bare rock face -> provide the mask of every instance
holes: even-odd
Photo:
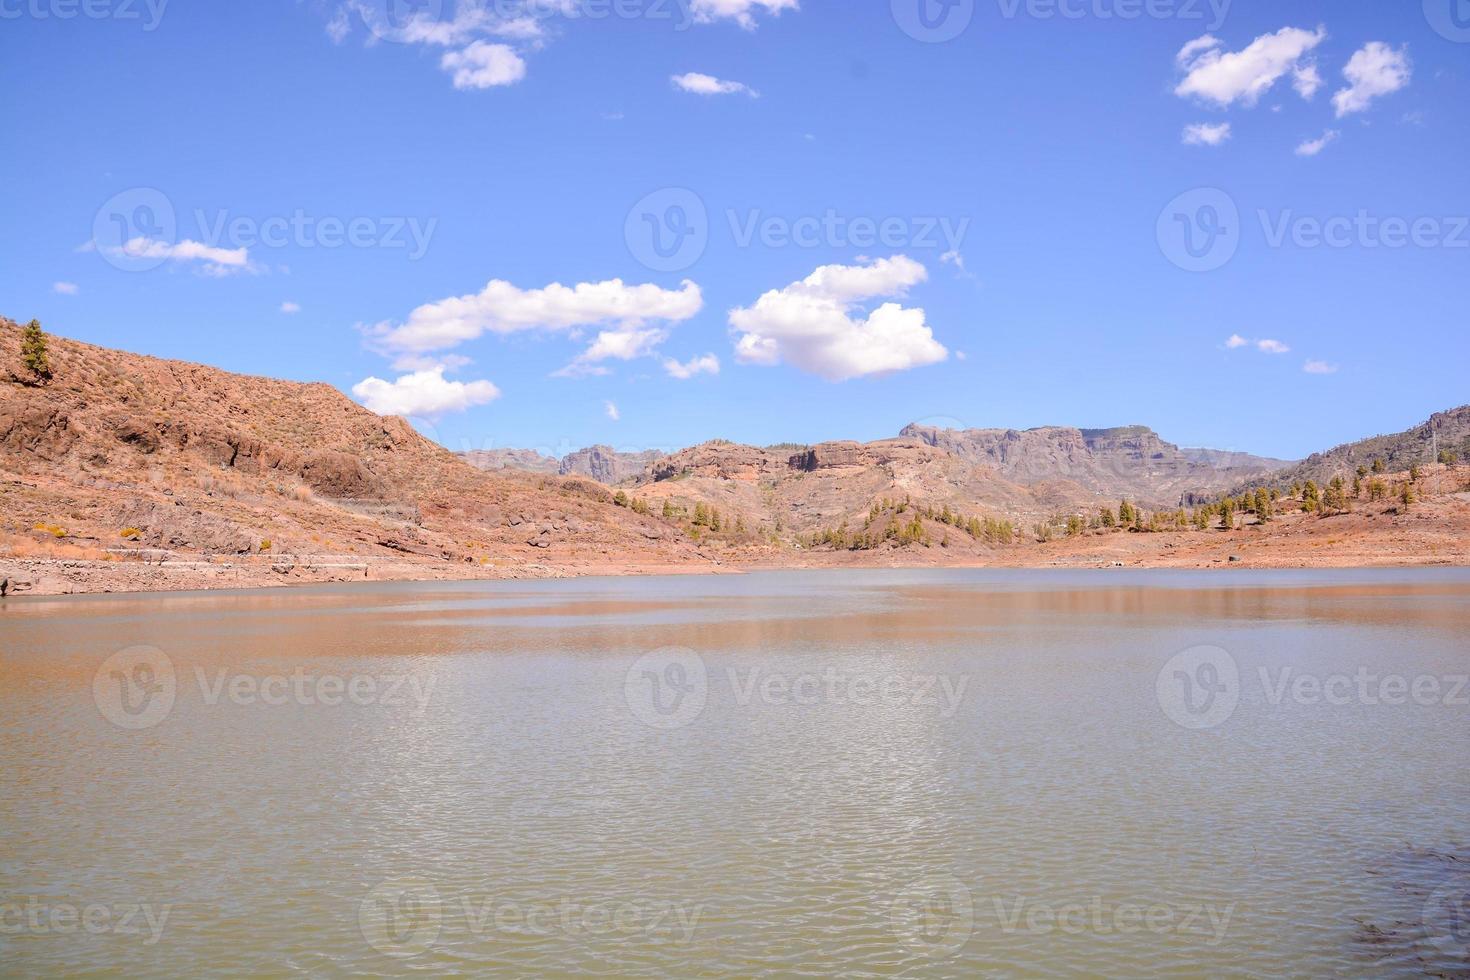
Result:
[[[1154,506],[1175,506],[1182,500],[1208,497],[1225,491],[1244,478],[1273,471],[1283,462],[1239,453],[1211,454],[1201,450],[1182,450],[1145,426],[1092,429],[1046,427],[1022,431],[997,429],[950,430],[910,424],[900,436],[918,440],[965,460],[987,466],[1008,478],[1026,484],[1060,480],[1071,481],[1090,492],[1109,497],[1125,497]]]
[[[61,458],[78,442],[79,436],[68,413],[58,407],[44,403],[30,404],[22,403],[18,405],[0,405],[0,448],[12,451],[29,453],[43,460],[55,460]]]
[[[598,445],[569,454],[560,462],[559,471],[563,476],[579,475],[589,477],[599,482],[610,485],[641,476],[649,465],[658,461],[664,454],[657,451],[619,452],[609,446]]]
[[[140,532],[131,540],[153,548],[194,551],[211,554],[250,554],[258,551],[262,536],[256,532],[219,517],[186,507],[182,503],[162,504],[144,500],[135,500],[117,509],[113,522],[119,528],[129,528]]]
[[[487,472],[510,470],[549,474],[560,474],[561,463],[555,457],[544,455],[534,450],[505,448],[507,449],[479,450],[462,453],[461,457],[472,466]]]
[[[310,455],[302,464],[299,471],[301,478],[317,493],[330,498],[380,500],[387,498],[388,489],[384,482],[358,457],[340,451],[322,450]]]
[[[648,468],[646,475],[649,479],[658,482],[690,476],[747,482],[755,481],[766,475],[780,472],[788,469],[788,459],[770,451],[751,446],[721,441],[713,441],[674,453],[659,460]]]

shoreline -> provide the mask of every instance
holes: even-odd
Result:
[[[1008,555],[986,562],[828,560],[787,562],[726,560],[700,563],[523,564],[514,568],[486,567],[475,572],[447,563],[443,567],[411,562],[362,562],[353,567],[305,562],[216,563],[185,560],[144,565],[74,559],[0,559],[0,608],[11,600],[102,595],[162,595],[235,591],[291,590],[316,585],[495,582],[739,575],[780,572],[863,570],[954,570],[1000,569],[1021,571],[1112,570],[1198,571],[1207,570],[1346,570],[1456,568],[1470,569],[1470,555],[1394,555],[1365,560],[1362,555],[1342,560],[1320,557],[1260,561],[1182,554],[1120,560],[1094,555],[1057,556],[1048,560],[1008,560]]]

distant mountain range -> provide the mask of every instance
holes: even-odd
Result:
[[[517,469],[582,475],[688,509],[701,503],[747,514],[764,525],[804,531],[858,519],[880,498],[913,498],[967,512],[982,511],[1032,520],[1126,498],[1157,510],[1212,498],[1240,482],[1261,478],[1292,463],[1235,452],[1179,448],[1145,426],[1104,429],[1049,427],[1023,431],[999,429],[957,431],[910,424],[894,439],[870,443],[830,442],[812,446],[757,447],[718,440],[674,453],[620,453],[601,445],[558,460],[516,449],[461,454],[471,464],[490,470]]]

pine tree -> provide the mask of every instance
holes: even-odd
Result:
[[[53,374],[49,363],[47,339],[38,320],[33,319],[23,328],[21,343],[21,357],[23,365],[31,374],[35,382],[49,381]]]

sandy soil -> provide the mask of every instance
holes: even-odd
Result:
[[[1042,543],[1032,542],[999,549],[978,563],[973,553],[953,554],[938,546],[861,552],[795,549],[786,547],[704,548],[693,561],[669,560],[660,555],[589,558],[548,554],[544,561],[471,564],[406,556],[401,558],[288,555],[217,558],[159,553],[150,561],[67,558],[0,558],[0,584],[10,597],[87,593],[261,588],[332,582],[509,580],[605,576],[731,573],[780,569],[973,567],[1290,568],[1425,566],[1470,566],[1470,492],[1428,497],[1402,515],[1390,504],[1361,504],[1351,513],[1326,517],[1297,513],[1278,516],[1273,522],[1230,531],[1138,533],[1115,530]]]

